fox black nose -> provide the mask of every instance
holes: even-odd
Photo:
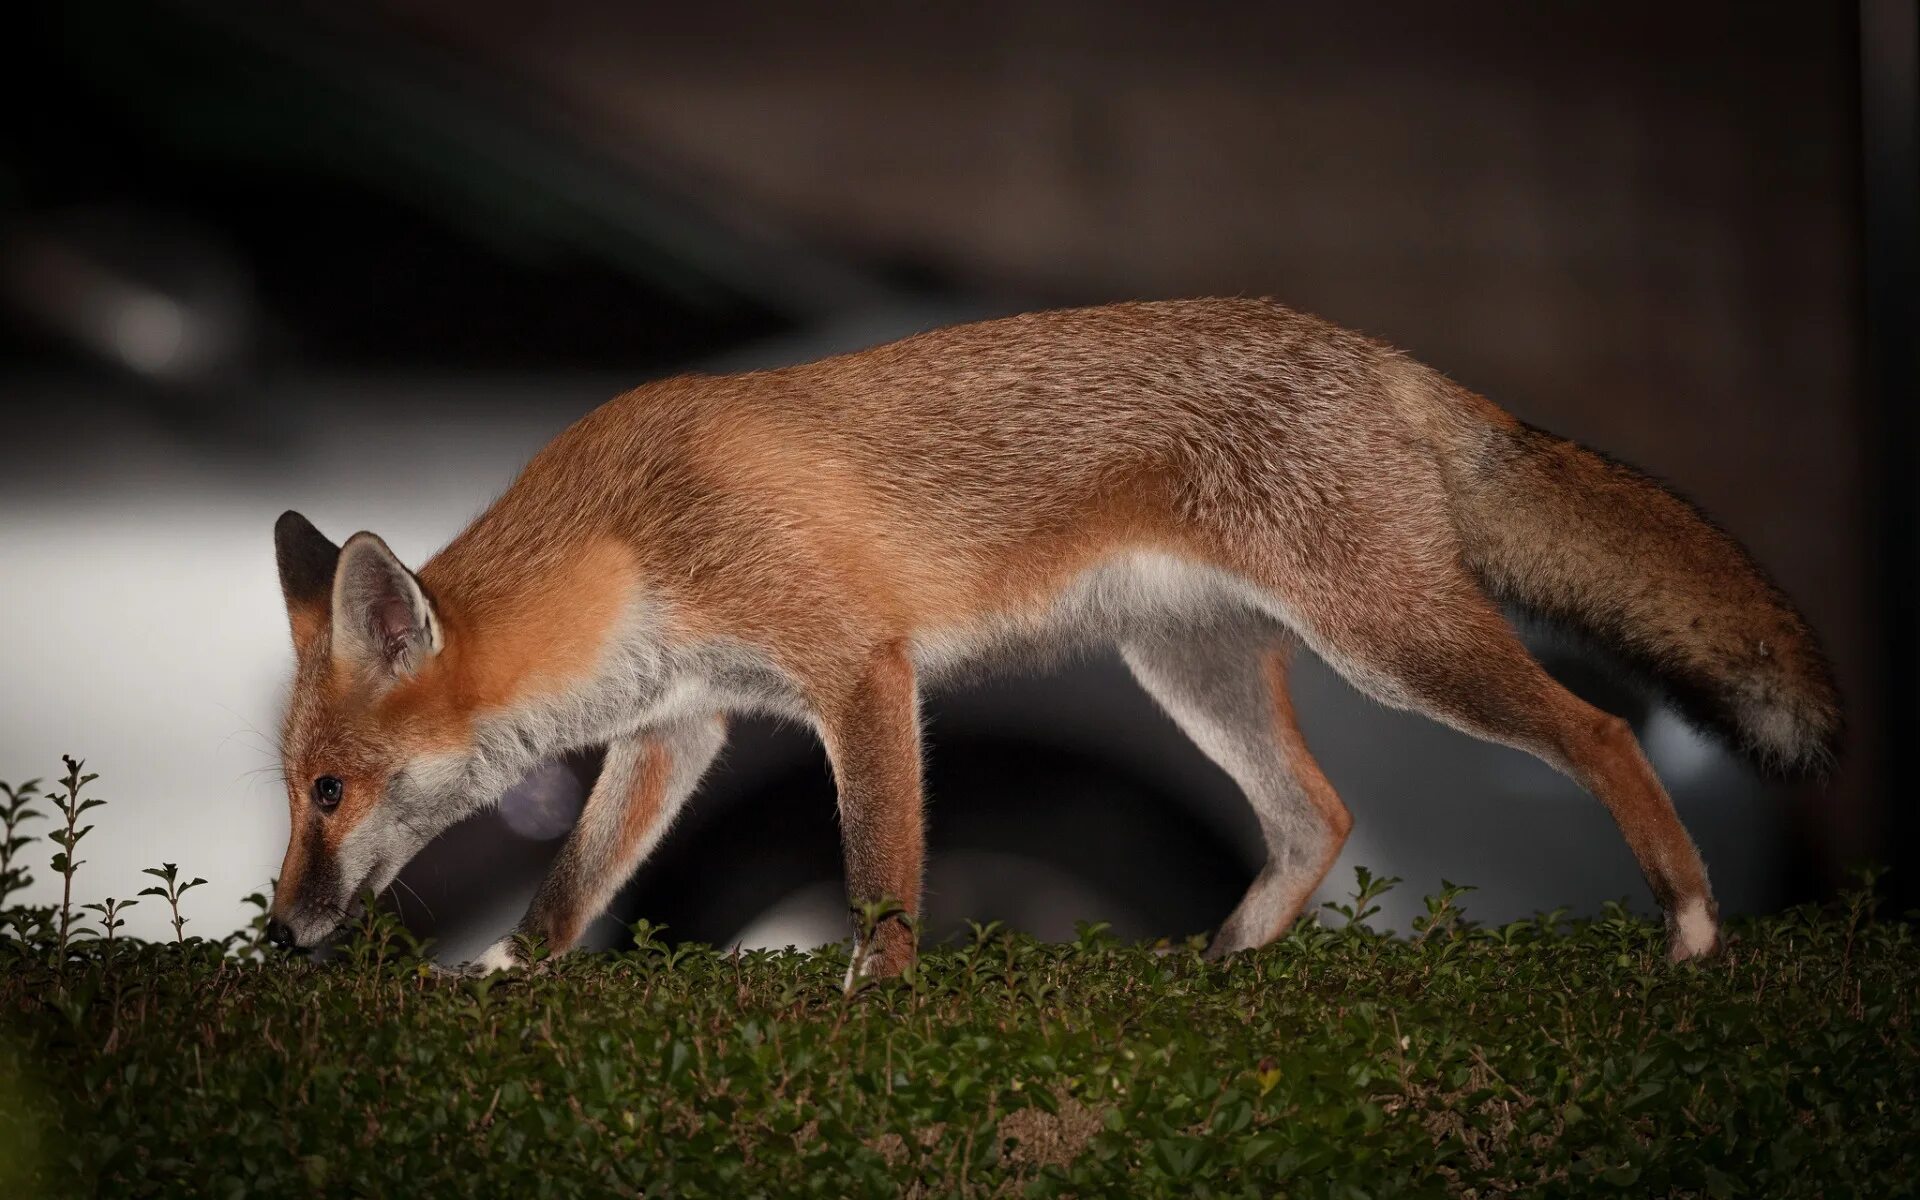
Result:
[[[285,923],[276,919],[269,919],[265,931],[267,940],[273,945],[282,949],[290,949],[294,947],[295,941],[292,929]]]

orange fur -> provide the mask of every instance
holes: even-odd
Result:
[[[648,739],[646,743],[646,763],[624,813],[619,853],[621,858],[632,858],[643,840],[650,834],[661,815],[667,782],[673,766],[672,751],[657,739]]]
[[[445,674],[398,691],[390,702],[397,706],[443,704],[447,715],[472,715],[568,687],[594,668],[602,645],[636,593],[632,551],[614,538],[599,538],[576,547],[548,572],[514,579],[512,588],[473,588],[452,572],[446,600],[439,605],[447,643],[435,667]],[[422,568],[421,581],[433,593],[442,580],[444,555]]]

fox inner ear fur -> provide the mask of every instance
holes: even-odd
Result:
[[[299,513],[288,510],[275,524],[275,548],[280,582],[287,608],[296,651],[302,654],[330,619],[332,591],[340,550]]]
[[[341,550],[332,586],[332,655],[364,673],[404,676],[416,672],[441,646],[441,629],[431,603],[415,577],[376,535],[363,531],[349,538]]]

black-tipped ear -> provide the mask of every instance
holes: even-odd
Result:
[[[289,604],[323,602],[330,596],[340,550],[300,513],[290,510],[279,516],[274,529],[276,555],[283,594]]]
[[[332,654],[362,672],[399,676],[416,672],[441,646],[440,626],[431,603],[414,575],[395,557],[379,536],[363,531],[348,539],[342,548],[332,584]]]
[[[276,522],[274,533],[279,576],[297,649],[304,648],[325,621],[330,610],[332,589],[340,550],[298,512],[286,511]]]

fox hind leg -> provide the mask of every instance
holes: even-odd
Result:
[[[1310,645],[1359,689],[1390,705],[1416,711],[1478,737],[1528,751],[1574,779],[1607,805],[1668,920],[1669,957],[1677,961],[1711,954],[1719,945],[1717,913],[1700,856],[1626,723],[1579,700],[1544,673],[1491,602],[1463,572],[1422,580],[1418,569],[1408,569],[1392,587],[1348,590],[1315,612],[1296,605],[1293,622]]]
[[[1288,688],[1288,672],[1298,641],[1281,627],[1263,622],[1172,640],[1137,641],[1122,646],[1123,657],[1139,682],[1198,747],[1237,782],[1256,812],[1268,853],[1264,867],[1208,947],[1209,958],[1259,946],[1283,934],[1298,916],[1333,864],[1351,829],[1351,817],[1307,749],[1297,724]]]

